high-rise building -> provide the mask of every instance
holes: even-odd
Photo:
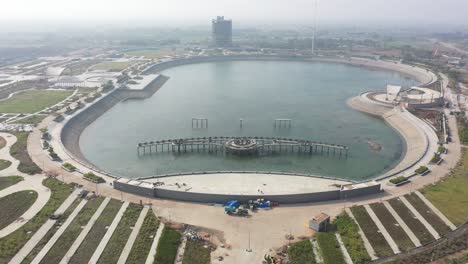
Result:
[[[217,18],[212,20],[212,34],[213,44],[218,47],[227,47],[232,46],[232,20],[226,20],[225,21],[224,16],[218,16]]]

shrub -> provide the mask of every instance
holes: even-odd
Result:
[[[396,184],[406,181],[407,181],[407,178],[403,176],[399,176],[399,177],[394,178],[390,180],[391,183]]]
[[[291,264],[302,264],[315,263],[315,259],[311,242],[309,240],[306,240],[298,242],[291,244],[288,250],[288,256]]]
[[[420,174],[421,174],[427,171],[428,169],[428,167],[424,166],[420,166],[419,168],[415,170],[415,173]]]
[[[62,166],[67,169],[71,171],[76,170],[76,167],[69,163],[64,163]]]
[[[88,173],[83,174],[84,178],[90,181],[97,183],[102,183],[106,181],[101,177],[96,175],[92,172],[88,172]]]

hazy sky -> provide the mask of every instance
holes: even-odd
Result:
[[[198,24],[208,20],[217,15],[223,15],[232,19],[239,24],[260,23],[264,24],[285,23],[310,23],[313,19],[314,0],[2,0],[0,21],[3,25],[8,20],[24,21],[29,20],[100,20],[109,22],[124,23],[129,20],[148,20],[159,22],[194,23]],[[318,0],[319,18],[322,22],[359,23],[367,21],[398,23],[405,23],[432,24],[436,23],[468,25],[468,0]]]

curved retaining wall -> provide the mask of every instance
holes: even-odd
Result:
[[[261,196],[255,195],[232,195],[226,194],[204,193],[189,192],[173,190],[155,187],[150,183],[133,180],[124,179],[120,179],[113,182],[114,188],[122,191],[144,196],[166,199],[182,201],[204,203],[221,203],[223,204],[231,200],[238,200],[241,202],[262,198],[284,204],[305,203],[345,199],[379,193],[381,190],[381,184],[375,184],[357,188],[308,193],[273,195],[265,195]]]
[[[80,136],[84,129],[107,111],[118,103],[130,99],[143,99],[151,97],[169,78],[169,77],[163,75],[159,75],[142,90],[118,89],[112,91],[108,94],[73,117],[65,123],[61,133],[61,137],[62,143],[68,152],[76,158],[87,163],[89,163],[83,155],[79,146],[79,142]],[[85,165],[89,166],[91,165],[87,164]]]

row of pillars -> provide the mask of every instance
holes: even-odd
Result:
[[[192,118],[192,128],[208,128],[208,119],[206,118]]]
[[[208,119],[206,118],[192,118],[192,128],[208,128]],[[290,119],[275,119],[274,122],[274,127],[283,127],[290,128],[292,124],[292,120]],[[241,118],[239,121],[240,128],[244,127],[243,126],[243,121],[245,121]]]

